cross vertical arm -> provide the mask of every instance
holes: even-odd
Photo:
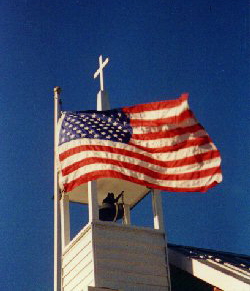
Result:
[[[94,74],[94,79],[97,78],[98,75],[100,75],[100,90],[103,91],[104,91],[104,81],[103,70],[108,63],[109,62],[109,58],[106,58],[104,62],[103,63],[102,55],[100,55],[99,58],[99,68]]]

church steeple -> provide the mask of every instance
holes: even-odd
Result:
[[[57,218],[57,227],[58,231],[55,238],[57,242],[60,229],[58,218],[61,222],[61,254],[59,254],[60,246],[58,248],[57,273],[61,280],[61,288],[58,277],[54,291],[81,290],[126,290],[170,290],[168,266],[166,258],[166,244],[163,215],[160,191],[125,180],[117,178],[102,178],[79,185],[67,193],[63,192],[54,199],[58,202],[60,198],[61,208],[55,207]],[[123,224],[99,220],[99,209],[109,192],[117,194],[124,192],[122,201],[123,213]],[[152,198],[154,229],[131,225],[130,212],[151,191]],[[70,238],[69,202],[88,203],[89,221],[74,238]],[[108,57],[103,63],[101,55],[98,62],[100,66],[93,77],[100,75],[100,90],[97,96],[97,111],[110,109],[107,95],[104,90],[103,69],[108,64]],[[54,188],[57,193],[59,188]],[[60,263],[60,271],[58,269]]]

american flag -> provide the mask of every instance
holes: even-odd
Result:
[[[89,181],[101,178],[117,178],[140,184],[150,188],[159,189],[175,192],[203,192],[222,181],[220,154],[203,127],[200,125],[189,108],[188,101],[188,94],[184,93],[177,100],[169,100],[104,111],[71,111],[63,112],[58,124],[58,155],[60,184],[65,192],[70,192],[76,187]]]

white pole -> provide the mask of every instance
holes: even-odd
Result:
[[[164,232],[165,236],[166,248],[166,258],[167,272],[169,287],[169,291],[171,291],[171,287],[170,272],[168,255],[167,236],[164,225],[164,218],[163,213],[162,202],[161,191],[157,189],[152,189],[152,202],[154,218],[154,229],[157,229],[163,232]]]
[[[103,91],[100,90],[98,94],[97,95],[97,111],[109,110],[110,109],[110,105],[108,96],[107,92]]]
[[[161,191],[156,189],[153,189],[152,192],[152,200],[154,219],[154,228],[157,229],[158,229],[164,232],[164,223],[162,206]]]
[[[97,196],[97,182],[96,180],[94,181],[89,181],[88,184],[88,200],[89,218],[89,222],[99,221],[99,210]]]
[[[131,223],[130,210],[130,206],[126,204],[124,204],[124,211],[123,224],[128,225],[132,224]]]
[[[64,193],[63,194],[60,201],[60,206],[61,224],[61,233],[62,249],[62,253],[64,249],[69,243],[70,241],[70,224],[69,205],[69,195],[68,195]]]
[[[56,160],[57,135],[57,123],[59,118],[60,112],[60,94],[61,90],[60,87],[55,87],[54,90],[54,291],[61,291],[61,236],[60,213],[60,194],[58,184],[58,176]]]

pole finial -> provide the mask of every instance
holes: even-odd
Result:
[[[54,93],[57,94],[55,93],[59,94],[63,91],[62,90],[59,86],[55,86],[54,89]]]

